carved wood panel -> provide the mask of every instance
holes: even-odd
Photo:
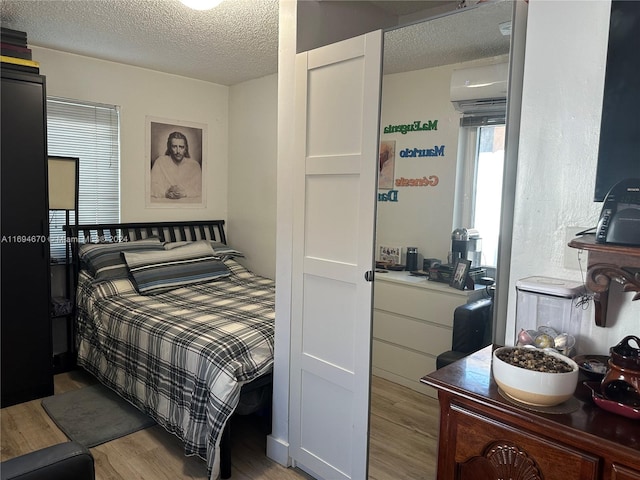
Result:
[[[495,442],[488,446],[483,455],[474,457],[459,465],[457,478],[460,480],[498,480],[503,479],[526,480],[544,480],[538,467],[533,459],[522,449],[513,443],[504,441]]]
[[[578,480],[597,479],[601,461],[597,456],[583,450],[577,449],[551,438],[545,434],[541,435],[510,425],[507,418],[490,417],[474,409],[468,409],[460,405],[453,404],[449,410],[450,428],[455,433],[450,443],[455,444],[455,449],[447,448],[445,455],[448,452],[455,471],[451,472],[452,478],[461,479],[475,479],[562,480]],[[468,466],[464,464],[473,460]]]

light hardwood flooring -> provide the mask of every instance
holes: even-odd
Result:
[[[369,475],[370,480],[404,480],[435,479],[438,421],[438,405],[434,399],[374,376],[372,386],[371,429]],[[195,457],[185,457],[179,440],[157,425],[90,449],[95,459],[97,480],[165,480],[188,479],[207,480],[205,461]],[[68,440],[52,421],[40,405],[40,399],[1,409],[1,426],[0,459],[3,460]],[[232,426],[232,480],[299,480],[312,478],[298,469],[286,468],[265,457],[266,440],[263,432],[251,416],[238,416]],[[61,393],[93,383],[94,379],[80,371],[55,375],[55,394]]]
[[[370,435],[369,454],[369,480],[433,480],[436,476],[439,418],[439,405],[436,399],[373,375],[371,391]]]

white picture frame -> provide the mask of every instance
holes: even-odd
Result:
[[[145,164],[146,179],[145,194],[145,203],[147,208],[206,208],[206,184],[208,161],[208,129],[206,124],[147,116],[145,120],[145,143],[146,147]],[[180,158],[171,154],[171,142],[186,146],[186,153]]]
[[[402,247],[396,246],[389,246],[379,245],[379,261],[396,265],[402,265]]]

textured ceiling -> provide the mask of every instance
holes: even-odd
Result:
[[[193,11],[176,0],[0,0],[2,26],[27,32],[29,45],[54,49],[208,81],[224,85],[231,85],[277,72],[278,30],[278,0],[226,0],[210,11]],[[508,37],[499,38],[497,22],[490,12],[498,9],[510,20],[510,1],[482,4],[465,11],[433,20],[425,26],[412,26],[385,34],[385,72],[391,73],[463,61],[473,58],[497,55],[508,51]],[[425,4],[433,7],[452,2],[387,0],[370,2],[390,14],[400,16],[423,10]],[[487,9],[479,18],[463,19],[466,14]]]
[[[510,37],[501,35],[499,24],[511,21],[512,2],[508,1],[481,3],[474,7],[457,10],[453,13],[409,26],[386,32],[384,39],[384,73],[388,74],[434,67],[508,54],[510,46]]]
[[[274,73],[277,69],[278,22],[278,0],[227,0],[214,9],[207,11],[193,11],[176,0],[1,0],[2,26],[27,32],[29,44],[123,63],[228,85]]]

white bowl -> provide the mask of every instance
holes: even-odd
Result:
[[[545,354],[554,356],[564,361],[574,369],[570,372],[564,373],[552,373],[535,371],[515,366],[501,360],[496,355],[502,351],[511,350],[518,347],[500,347],[494,351],[493,356],[492,369],[495,382],[504,393],[515,400],[526,404],[545,407],[557,405],[572,397],[577,385],[579,373],[578,365],[572,359],[553,351],[544,351]]]

